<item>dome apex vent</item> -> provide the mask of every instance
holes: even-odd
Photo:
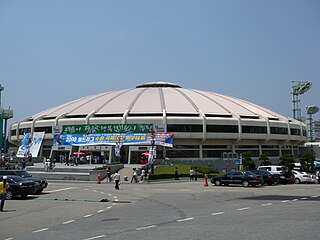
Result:
[[[166,82],[148,82],[150,83],[146,83],[136,86],[136,88],[149,88],[166,87],[177,88],[181,88],[181,86],[177,84]]]

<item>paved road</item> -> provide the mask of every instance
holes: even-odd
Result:
[[[320,196],[320,185],[282,185],[257,188],[245,188],[237,186],[223,187],[216,187],[211,185],[204,187],[202,182],[179,181],[144,184],[121,184],[120,191],[114,190],[112,183],[97,184],[85,182],[56,182],[49,182],[49,188],[42,194],[31,197],[26,200],[12,200],[6,202],[6,212],[0,214],[0,239],[113,239],[219,239],[223,240],[232,239],[291,239],[318,239],[320,234],[320,210],[319,206]],[[109,202],[99,202],[106,198]]]

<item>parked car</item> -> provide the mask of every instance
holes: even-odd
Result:
[[[293,175],[294,173],[295,178],[295,182],[296,184],[303,183],[310,183],[312,180],[310,176],[310,175],[305,172],[301,172],[294,170],[292,170]]]
[[[316,174],[310,174],[311,182],[309,183],[312,183],[317,184],[318,182],[318,176],[317,178]]]
[[[258,175],[261,175],[263,178],[263,184],[273,185],[274,184],[278,184],[280,179],[280,175],[278,174],[269,172],[265,170],[249,170],[252,172]]]
[[[294,175],[290,169],[288,167],[284,166],[273,165],[270,165],[266,166],[260,166],[256,169],[261,170],[265,170],[275,174],[279,174],[279,183],[286,184],[290,183],[294,183]]]
[[[20,195],[22,199],[23,198],[28,198],[26,197],[30,194],[33,194],[37,189],[37,188],[34,181],[25,179],[21,177],[13,175],[9,175],[8,177],[7,175],[7,182],[9,183],[9,187],[7,191],[6,198],[8,200],[9,200],[16,196]]]
[[[261,175],[257,175],[254,173],[250,171],[232,171],[222,176],[214,177],[211,179],[211,183],[216,185],[217,186],[221,185],[238,184],[242,184],[243,187],[248,187],[249,185],[254,186],[260,185],[264,182]]]
[[[32,175],[26,171],[22,170],[0,170],[0,176],[9,175],[14,175],[19,176],[26,179],[31,180],[35,182],[37,188],[36,191],[37,193],[41,193],[44,189],[45,188],[47,187],[48,183],[47,181],[38,177]]]

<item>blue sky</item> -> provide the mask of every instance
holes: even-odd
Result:
[[[292,80],[301,81],[311,80],[313,84],[310,91],[301,96],[302,115],[305,115],[305,105],[320,105],[319,100],[320,78],[320,0],[314,0],[271,0],[267,1],[253,0],[122,0],[115,1],[107,0],[27,0],[0,0],[0,82],[5,89],[2,93],[2,107],[14,109],[14,117],[9,123],[31,115],[51,107],[80,97],[117,89],[132,88],[141,83],[156,81],[166,81],[176,83],[186,88],[206,90],[236,97],[250,101],[286,116],[292,116],[290,86]],[[313,119],[319,119],[318,112]]]

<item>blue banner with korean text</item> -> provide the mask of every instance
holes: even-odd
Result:
[[[160,133],[153,135],[149,133],[107,133],[103,134],[102,132],[97,134],[62,134],[58,135],[56,139],[54,139],[54,145],[72,145],[76,146],[93,145],[115,145],[120,143],[123,145],[151,145],[153,140],[154,145],[159,145],[163,146],[172,147],[173,145],[173,138],[174,134]]]

